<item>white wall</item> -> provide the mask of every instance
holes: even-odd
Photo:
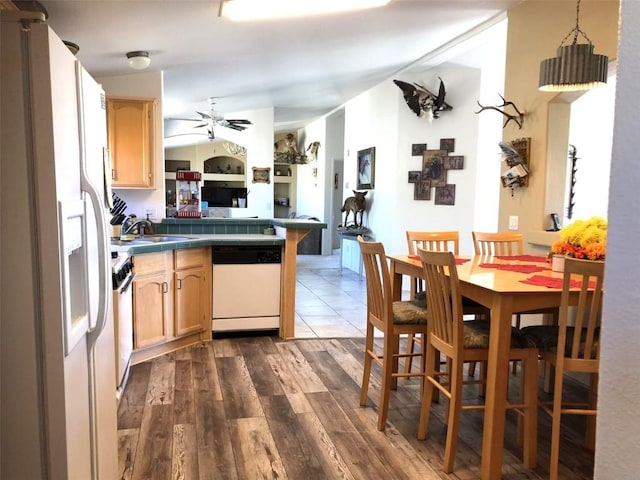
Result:
[[[476,101],[479,97],[481,75],[478,69],[448,66],[432,69],[425,73],[395,77],[408,82],[417,82],[432,91],[437,91],[441,76],[448,91],[446,101],[453,106],[453,110],[440,113],[440,118],[432,121],[417,117],[407,106],[398,87],[389,79],[346,104],[345,125],[345,185],[344,198],[351,195],[356,183],[356,151],[372,146],[376,146],[375,187],[367,196],[369,211],[365,218],[365,226],[371,229],[376,240],[383,242],[387,251],[406,252],[405,230],[459,230],[461,240],[461,253],[472,253],[471,231],[477,214],[476,173],[478,166],[478,146],[479,116],[471,114],[477,107]],[[428,149],[439,149],[441,138],[455,138],[455,154],[464,156],[464,169],[448,171],[447,182],[456,185],[456,200],[453,206],[435,205],[433,187],[431,200],[414,200],[414,185],[407,182],[408,171],[422,169],[422,156],[411,156],[411,144],[426,143]],[[356,244],[348,242],[344,244],[345,265],[357,271],[359,256]],[[489,188],[498,189],[499,176],[495,175],[496,180]],[[497,140],[493,150],[497,150]]]
[[[571,117],[569,133],[569,144],[573,144],[577,149],[577,166],[573,216],[571,221],[578,219],[586,219],[594,215],[607,217],[611,156],[616,85],[616,75],[611,75],[604,86],[590,90],[571,104]],[[571,176],[571,165],[567,160],[567,175],[565,192],[564,197],[565,203],[563,226],[570,222],[566,219]]]
[[[274,173],[273,164],[273,132],[274,124],[273,108],[231,113],[225,114],[229,118],[246,118],[254,124],[242,132],[224,128],[224,138],[247,148],[247,170],[248,174],[247,187],[249,191],[247,211],[242,213],[243,216],[257,216],[261,218],[273,218],[273,177]],[[252,167],[270,167],[270,183],[252,183]]]
[[[483,232],[494,232],[498,230],[498,219],[501,183],[500,178],[502,163],[500,152],[498,145],[502,138],[502,126],[505,120],[505,116],[495,111],[489,110],[477,114],[478,118],[477,156],[475,174],[475,204],[483,206],[474,210],[473,230]],[[499,95],[504,95],[507,21],[503,21],[487,32],[491,39],[491,55],[485,54],[487,47],[481,46],[466,55],[473,55],[477,52],[482,61],[480,71],[480,83],[478,101],[483,106],[501,105],[502,101]],[[518,105],[517,99],[506,99],[512,100],[522,112],[523,104]],[[506,107],[506,112],[512,114],[516,112],[510,107]],[[480,111],[480,106],[476,103],[474,112]]]
[[[619,62],[614,126],[609,204],[608,250],[605,271],[605,286],[602,337],[596,448],[594,474],[595,479],[626,479],[637,478],[640,465],[638,450],[640,443],[640,410],[637,406],[637,400],[640,396],[640,377],[631,370],[640,362],[638,307],[640,303],[640,283],[637,276],[640,271],[640,256],[637,251],[640,238],[640,195],[640,171],[637,164],[640,141],[638,130],[640,123],[640,86],[637,80],[640,76],[640,57],[636,54],[640,49],[640,2],[625,1],[621,3],[621,31],[618,55]]]
[[[307,125],[299,136],[302,143],[299,145],[299,149],[306,149],[312,142],[319,141],[320,145],[317,156],[317,161],[298,166],[297,181],[296,204],[296,215],[308,215],[318,218],[322,221],[325,221],[325,214],[324,209],[326,192],[324,186],[324,180],[326,176],[327,163],[326,158],[326,146],[327,142],[326,133],[326,117],[323,117]],[[317,175],[315,178],[312,173],[313,168],[317,168]]]
[[[335,245],[338,245],[336,233],[337,226],[342,223],[343,216],[340,211],[343,204],[342,198],[339,194],[341,193],[341,179],[336,190],[334,184],[334,175],[337,174],[339,179],[343,177],[343,169],[339,168],[336,172],[336,165],[342,165],[342,161],[344,154],[344,140],[345,122],[344,109],[340,109],[327,117],[327,127],[325,159],[326,165],[324,169],[325,176],[324,181],[326,195],[325,200],[325,220],[328,226],[323,233],[322,253],[325,255],[331,254]]]
[[[443,80],[447,91],[446,100],[454,109],[440,113],[440,117],[431,123],[416,116],[400,97],[399,112],[399,135],[397,149],[397,187],[399,208],[394,212],[395,224],[391,246],[396,251],[407,251],[405,230],[441,231],[456,230],[460,232],[460,253],[469,253],[473,251],[471,236],[476,209],[476,172],[478,168],[478,133],[480,117],[473,114],[479,94],[480,80],[480,70],[460,67],[439,67],[419,75],[402,79],[422,84],[431,91],[437,91],[440,76]],[[455,184],[455,206],[434,205],[435,188],[431,188],[431,201],[414,200],[414,185],[407,182],[407,170],[422,170],[422,157],[411,157],[411,143],[427,143],[427,149],[440,149],[440,141],[444,138],[454,138],[455,150],[450,154],[464,156],[464,169],[447,171],[447,184]]]

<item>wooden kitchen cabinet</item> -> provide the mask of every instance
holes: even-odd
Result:
[[[133,284],[133,318],[134,350],[169,341],[173,336],[172,328],[173,280],[171,273],[172,261],[172,252],[160,252],[134,256],[135,278]]]
[[[155,146],[154,131],[156,103],[156,99],[119,97],[107,97],[107,114],[108,144],[111,156],[112,176],[112,186],[118,188],[155,188],[154,176]]]
[[[132,363],[137,363],[174,350],[211,338],[211,247],[204,247],[172,251],[134,255],[134,269],[136,276],[134,282],[133,296],[134,348]]]
[[[178,250],[174,251],[174,262],[175,266],[174,277],[175,281],[174,312],[174,334],[179,336],[211,328],[211,248],[194,248],[192,249]]]

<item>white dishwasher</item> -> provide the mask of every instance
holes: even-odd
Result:
[[[278,329],[280,322],[281,245],[229,245],[229,246],[212,246],[212,329],[213,333],[221,332]]]

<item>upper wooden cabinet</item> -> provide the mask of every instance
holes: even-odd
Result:
[[[111,156],[112,170],[112,186],[118,188],[155,188],[154,173],[155,151],[154,129],[155,121],[156,100],[147,98],[107,97],[107,108],[108,142]]]

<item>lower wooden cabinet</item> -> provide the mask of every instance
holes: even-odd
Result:
[[[211,338],[211,247],[189,249],[136,255],[134,259],[135,279],[133,285],[133,319],[134,349],[132,363],[136,363],[179,348]]]

